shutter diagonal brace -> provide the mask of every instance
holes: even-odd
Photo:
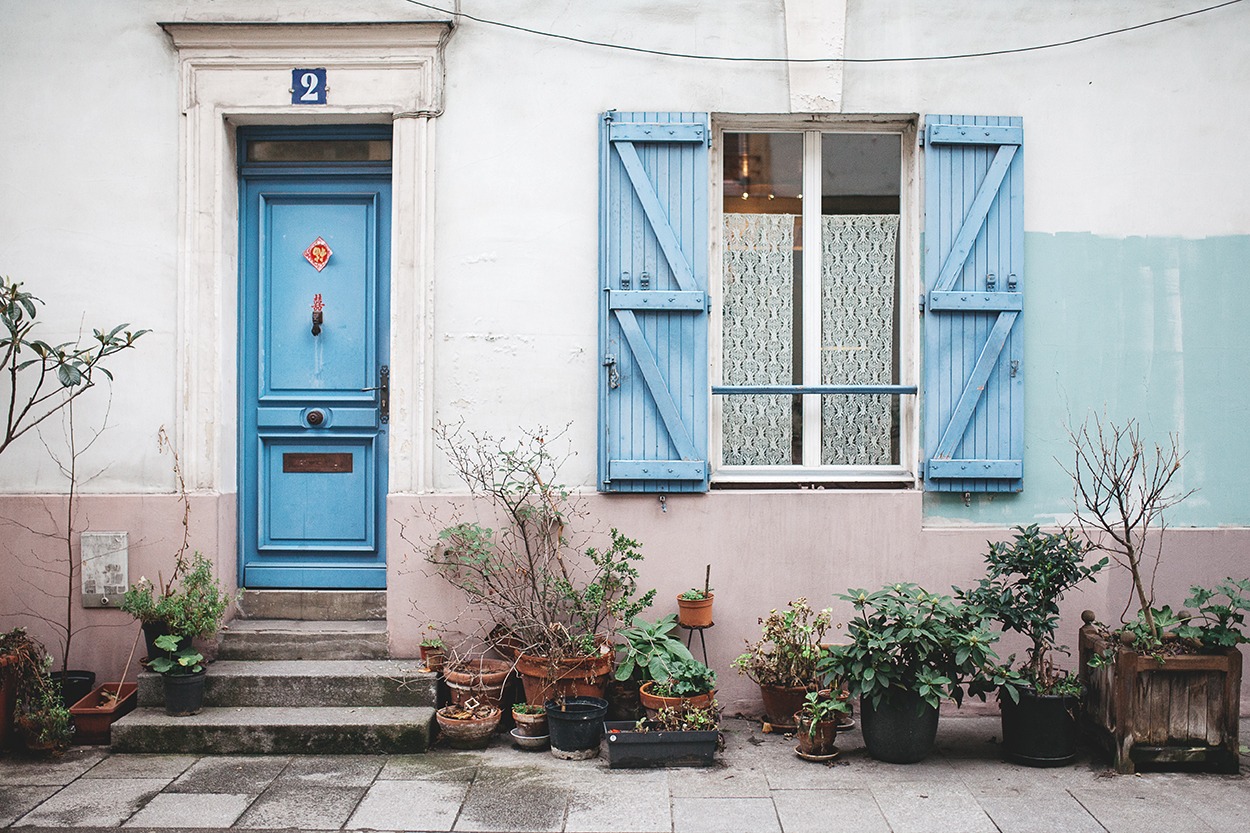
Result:
[[[1018,312],[1001,312],[998,317],[972,370],[958,402],[952,412],[945,431],[933,455],[933,459],[951,459],[956,445],[963,437],[975,408],[983,393],[991,372],[996,364],[1017,316]]]
[[[984,224],[990,208],[997,194],[1016,152],[1016,145],[1001,145],[984,178],[962,223],[932,291],[949,291],[963,267]]]
[[[676,449],[682,460],[700,460],[689,433],[683,422],[660,369],[651,351],[632,311],[619,309],[614,311],[641,373]]]
[[[613,145],[617,150],[622,163],[680,289],[686,291],[698,291],[691,266],[681,248],[667,216],[645,171],[633,142],[625,141],[613,141]]]

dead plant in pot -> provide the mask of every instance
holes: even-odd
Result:
[[[651,605],[655,590],[639,594],[637,564],[642,558],[638,543],[612,528],[605,544],[591,546],[588,533],[575,528],[590,521],[575,494],[559,482],[560,457],[553,450],[560,437],[541,428],[525,432],[516,442],[470,432],[459,426],[439,425],[435,438],[475,500],[466,511],[478,513],[476,518],[460,517],[443,527],[426,559],[444,579],[461,591],[518,653],[514,664],[525,685],[527,702],[538,705],[555,696],[602,696],[612,668],[615,630]]]
[[[1131,773],[1139,767],[1183,769],[1203,768],[1226,772],[1238,772],[1241,654],[1236,645],[1247,640],[1243,629],[1245,612],[1250,609],[1250,581],[1227,578],[1216,588],[1192,587],[1183,604],[1198,608],[1193,611],[1156,604],[1154,579],[1162,556],[1167,512],[1193,493],[1177,481],[1185,456],[1174,433],[1164,444],[1145,442],[1135,419],[1120,423],[1096,416],[1069,432],[1076,517],[1081,534],[1131,575],[1131,595],[1117,625],[1103,625],[1093,611],[1085,611],[1080,636],[1080,667],[1085,690],[1084,713],[1095,734],[1111,754],[1118,772]]]

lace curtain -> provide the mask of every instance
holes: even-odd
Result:
[[[889,384],[892,380],[896,244],[899,218],[895,215],[833,215],[822,217],[821,322],[821,381],[830,384]],[[723,382],[729,385],[795,383],[794,352],[795,214],[725,214],[724,220]],[[795,462],[793,427],[795,423],[794,397],[773,395],[735,395],[722,398],[723,461],[729,465],[788,465]],[[821,463],[825,465],[882,465],[892,463],[893,406],[891,396],[833,395],[822,397]]]
[[[821,380],[829,384],[890,384],[892,379],[896,249],[898,215],[836,215],[822,217],[822,331]],[[883,465],[892,463],[892,395],[833,395],[822,397],[822,465]]]
[[[794,242],[795,214],[724,214],[723,381],[728,385],[793,383],[793,320]],[[792,397],[772,395],[735,395],[722,397],[723,463],[730,465],[783,465],[792,463]]]

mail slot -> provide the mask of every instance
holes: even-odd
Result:
[[[283,473],[353,473],[353,455],[349,453],[283,453]]]

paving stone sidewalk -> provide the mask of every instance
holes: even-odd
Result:
[[[609,770],[605,759],[572,763],[515,749],[502,736],[485,752],[436,751],[422,755],[356,756],[265,756],[113,755],[103,748],[81,748],[50,764],[0,758],[0,827],[31,833],[46,830],[318,830],[622,833],[841,833],[1245,833],[1250,830],[1250,759],[1243,757],[1242,776],[1159,774],[1119,777],[1088,750],[1072,768],[1030,769],[999,761],[997,717],[943,717],[936,755],[910,767],[880,763],[868,758],[857,730],[842,736],[840,759],[831,765],[809,763],[795,756],[793,739],[761,732],[757,722],[727,720],[726,749],[713,769]]]

